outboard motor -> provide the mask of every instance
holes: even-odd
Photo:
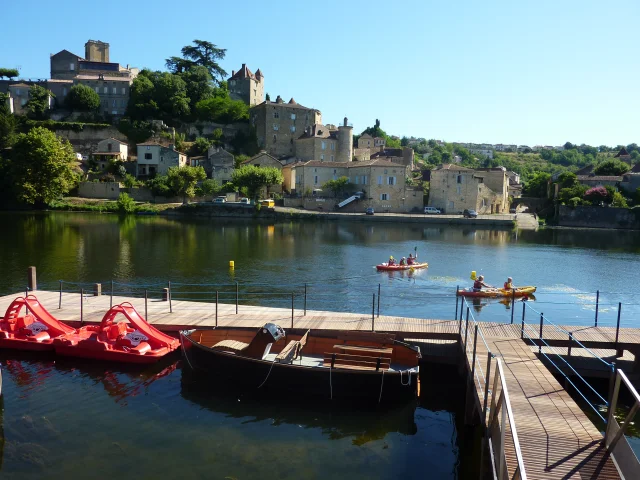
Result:
[[[248,347],[243,351],[243,355],[254,358],[265,359],[270,352],[272,344],[278,341],[286,336],[285,332],[279,325],[272,323],[267,323],[260,329]]]

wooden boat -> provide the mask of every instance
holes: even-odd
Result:
[[[536,286],[526,286],[522,287],[518,287],[514,290],[510,290],[498,288],[489,288],[476,291],[472,289],[457,290],[457,296],[478,297],[487,297],[491,298],[504,297],[509,298],[513,296],[518,297],[527,296],[533,294],[536,290]]]
[[[4,316],[0,320],[0,347],[23,350],[40,351],[53,350],[53,340],[63,335],[74,333],[75,329],[59,321],[49,313],[33,294],[25,297],[18,297],[9,305]]]
[[[179,340],[164,334],[146,322],[129,302],[114,306],[107,311],[99,326],[92,325],[83,327],[72,333],[67,334],[57,338],[53,342],[56,354],[60,355],[94,359],[128,363],[152,363],[179,347]],[[120,313],[127,320],[118,322],[113,322]]]
[[[277,324],[267,323],[257,331],[239,328],[220,328],[205,330],[191,330],[179,332],[184,358],[194,371],[206,374],[224,384],[233,383],[246,391],[265,389],[276,394],[308,395],[317,398],[386,402],[415,397],[418,390],[420,349],[395,340],[392,334],[346,331],[332,335],[328,332],[307,332],[303,335],[288,335],[288,343],[284,343],[285,332]]]
[[[423,269],[428,267],[428,263],[415,263],[411,265],[400,265],[396,264],[392,265],[388,265],[388,263],[383,263],[376,266],[378,271],[397,271]]]

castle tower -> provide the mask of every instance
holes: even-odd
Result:
[[[258,105],[264,101],[264,76],[259,68],[255,74],[250,71],[244,63],[239,71],[233,70],[231,77],[227,80],[230,95],[233,100],[241,100],[250,106]]]
[[[109,63],[109,44],[104,42],[92,40],[88,40],[85,45],[85,59],[94,62],[98,62]]]
[[[337,162],[351,162],[353,158],[353,127],[349,125],[347,117],[345,117],[342,125],[338,127],[338,132],[337,137],[338,141],[337,150]]]

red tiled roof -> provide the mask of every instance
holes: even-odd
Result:
[[[243,64],[241,69],[236,72],[231,76],[229,80],[234,80],[239,79],[250,78],[255,79],[256,77],[246,66],[246,64]]]

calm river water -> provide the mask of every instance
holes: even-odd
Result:
[[[48,214],[3,214],[0,241],[0,294],[16,293],[25,289],[27,265],[36,265],[40,288],[58,289],[75,290],[101,281],[106,291],[112,279],[117,292],[141,295],[145,287],[153,297],[170,279],[174,297],[211,301],[218,289],[222,301],[233,302],[238,281],[241,303],[291,307],[291,292],[296,293],[295,308],[302,308],[307,283],[307,308],[371,313],[372,294],[381,291],[380,313],[428,318],[452,318],[455,312],[455,286],[469,286],[471,269],[484,274],[488,283],[501,284],[510,274],[518,285],[538,285],[535,301],[528,304],[558,323],[593,324],[597,289],[600,293],[599,323],[616,324],[618,302],[622,303],[622,324],[637,326],[640,309],[632,284],[640,268],[640,233],[557,229],[536,232],[390,224],[304,223],[255,224],[237,221],[186,220],[87,214],[52,213]],[[307,405],[209,392],[197,388],[182,369],[178,354],[152,369],[127,371],[51,358],[2,354],[3,375],[1,471],[4,478],[149,478],[162,476],[166,478],[463,478],[474,466],[465,447],[473,434],[460,426],[463,395],[452,371],[422,372],[429,376],[419,404],[381,411],[331,409],[328,405]],[[392,255],[399,258],[417,250],[420,260],[429,262],[429,270],[403,274],[376,273],[374,266]],[[473,304],[473,313],[482,320],[510,322],[511,305],[491,300]],[[522,308],[519,301],[514,312],[519,320]],[[235,260],[235,270],[229,270],[228,261]]]

